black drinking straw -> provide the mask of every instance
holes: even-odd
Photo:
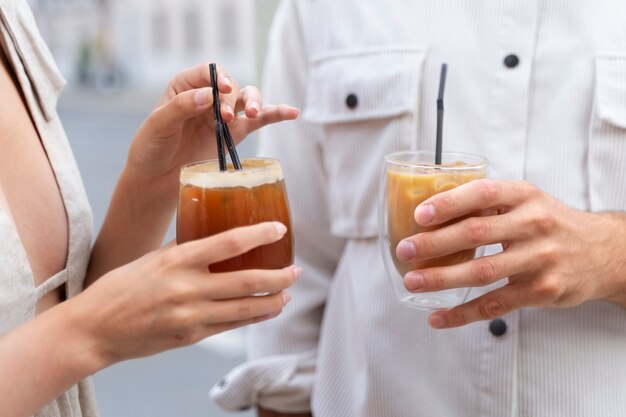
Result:
[[[436,142],[436,146],[435,165],[441,165],[442,161],[442,140],[443,118],[444,111],[443,100],[446,79],[447,71],[447,64],[443,62],[441,68],[438,99],[437,100],[437,123]]]
[[[218,156],[220,171],[226,171],[227,167],[224,148],[224,143],[227,146],[233,165],[236,170],[241,170],[242,168],[232,137],[228,128],[227,124],[222,121],[220,110],[220,104],[219,93],[217,85],[217,77],[216,64],[212,62],[209,66],[213,95],[214,103],[213,105],[214,111]]]
[[[226,171],[227,169],[222,136],[223,134],[222,122],[220,112],[220,104],[217,83],[216,66],[212,62],[209,66],[213,97],[213,105],[215,122],[216,136],[217,149],[220,171]]]

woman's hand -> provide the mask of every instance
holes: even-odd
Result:
[[[75,316],[91,341],[88,345],[96,348],[101,368],[121,360],[149,355],[172,348],[188,345],[220,332],[271,318],[279,314],[290,298],[284,290],[291,285],[302,270],[294,266],[279,270],[251,270],[226,273],[210,273],[207,265],[242,254],[255,247],[272,243],[282,238],[287,229],[281,223],[270,222],[231,230],[221,234],[177,246],[171,245],[148,254],[129,264],[109,272],[76,298],[68,300],[67,304],[73,304]],[[254,296],[261,293],[269,293],[264,296]]]
[[[409,272],[404,279],[406,288],[413,292],[425,292],[464,287],[483,287],[508,276],[507,284],[460,306],[431,314],[428,322],[435,328],[457,327],[479,320],[492,319],[525,306],[546,307],[572,307],[589,300],[605,299],[626,305],[626,215],[622,213],[590,213],[571,209],[530,184],[519,181],[503,181],[477,180],[430,198],[416,208],[415,219],[421,226],[436,226],[472,213],[483,211],[488,214],[483,217],[471,217],[438,229],[413,236],[399,243],[396,253],[401,261],[425,260],[489,244],[502,244],[503,252],[447,267],[439,267]]]
[[[130,149],[126,171],[136,178],[142,178],[152,186],[163,185],[160,191],[175,201],[177,191],[179,170],[182,165],[190,162],[216,158],[216,150],[212,88],[210,80],[209,64],[203,64],[179,73],[170,83],[154,109],[137,132]],[[218,88],[221,95],[221,116],[227,124],[237,144],[253,131],[269,124],[297,118],[299,109],[285,105],[264,106],[260,93],[257,88],[250,86],[242,88],[218,66]]]

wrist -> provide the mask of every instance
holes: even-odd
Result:
[[[75,380],[81,380],[114,363],[113,359],[105,345],[99,338],[99,326],[91,319],[90,308],[81,301],[83,297],[79,295],[58,305],[49,311],[52,320],[57,323],[59,335],[63,335],[63,351],[59,353],[63,360],[76,376]]]
[[[626,245],[626,213],[616,212],[600,213],[605,223],[603,229],[609,232],[609,238],[604,248],[601,248],[605,255],[605,272],[609,278],[609,295],[605,298],[609,301],[619,304],[626,307],[626,256],[622,250]]]
[[[178,177],[178,172],[174,173],[169,173],[158,176],[154,176],[139,167],[128,162],[121,173],[117,188],[124,190],[124,194],[132,196],[135,203],[140,204],[166,206],[175,206],[177,201],[179,184]]]

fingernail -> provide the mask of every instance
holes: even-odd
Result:
[[[402,240],[398,245],[396,249],[396,255],[399,261],[406,262],[412,259],[416,256],[416,250],[415,246],[413,242],[409,240]]]
[[[405,284],[406,288],[410,291],[415,291],[420,289],[423,287],[424,279],[423,274],[416,272],[410,272],[405,275]]]
[[[283,297],[284,305],[288,304],[291,300],[292,298],[290,294],[285,292],[284,294],[283,292]]]
[[[294,275],[296,280],[300,277],[303,272],[303,269],[301,267],[297,266],[295,266],[294,269]]]
[[[249,108],[254,110],[258,113],[260,110],[260,106],[258,102],[254,101],[249,104]]]
[[[195,101],[198,106],[203,106],[207,104],[208,102],[209,94],[211,90],[210,88],[206,88],[198,91],[195,95]]]
[[[438,329],[442,328],[446,325],[446,321],[445,317],[441,314],[432,314],[429,318],[429,322],[430,326],[436,329]]]
[[[225,112],[232,116],[234,116],[234,112],[232,106],[231,106],[228,104],[224,104],[222,107]]]
[[[281,223],[276,222],[275,225],[276,230],[278,234],[281,238],[286,234],[287,230],[288,230],[286,226]]]
[[[228,86],[231,86],[232,84],[232,83],[229,77],[227,76],[223,76],[223,83]]]
[[[421,225],[426,225],[430,223],[434,220],[435,216],[435,207],[431,204],[419,205],[415,210],[415,214],[414,214],[416,222]]]

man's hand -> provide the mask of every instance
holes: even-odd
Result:
[[[428,320],[433,328],[452,328],[480,320],[492,319],[514,310],[528,306],[572,307],[589,300],[605,299],[626,305],[626,217],[624,213],[590,213],[571,209],[527,182],[509,181],[477,180],[430,198],[415,208],[415,219],[421,226],[436,226],[475,212],[483,212],[484,217],[471,217],[438,229],[413,236],[399,243],[397,250],[398,258],[403,261],[420,261],[490,244],[501,244],[504,250],[500,253],[451,266],[412,271],[405,275],[405,286],[411,292],[428,292],[461,287],[483,287],[508,276],[506,285],[453,309],[433,313]]]

